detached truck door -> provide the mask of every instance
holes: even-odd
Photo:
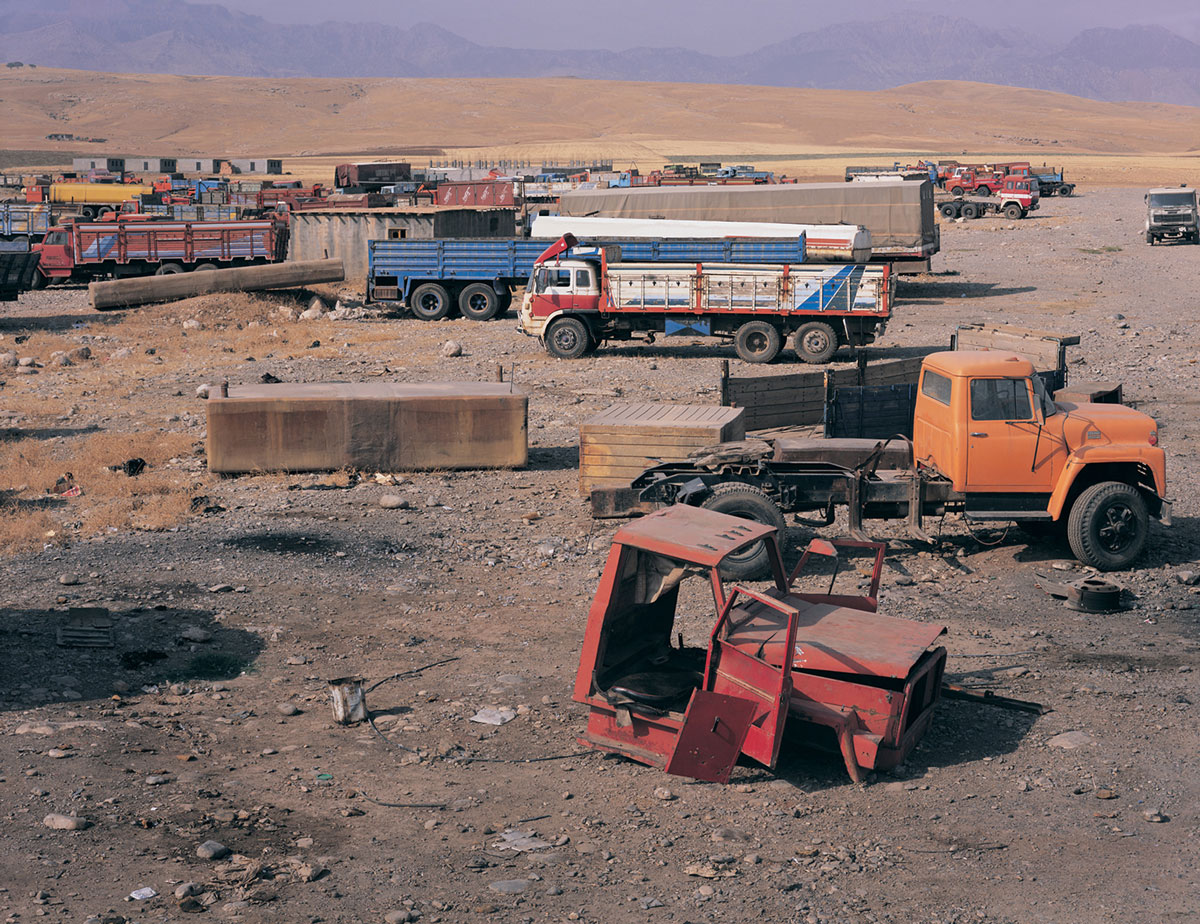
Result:
[[[1050,493],[1052,466],[1048,464],[1035,465],[1035,450],[1040,460],[1044,460],[1050,447],[1050,434],[1044,430],[1039,435],[1040,418],[1035,417],[1035,403],[1030,382],[1024,378],[976,378],[969,381],[967,484],[969,492],[1007,492]]]

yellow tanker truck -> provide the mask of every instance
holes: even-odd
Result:
[[[76,183],[53,183],[48,186],[33,186],[26,189],[26,202],[49,202],[55,205],[68,205],[77,206],[85,219],[92,220],[106,213],[119,211],[121,203],[143,195],[152,195],[155,191],[152,186],[129,184],[80,182]]]

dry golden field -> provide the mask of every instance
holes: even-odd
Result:
[[[518,159],[532,162],[597,159],[649,169],[670,161],[706,159],[753,162],[781,173],[810,179],[839,178],[846,163],[931,156],[1006,157],[1063,163],[1080,184],[1115,186],[1190,181],[1200,154],[1200,109],[1151,103],[1107,103],[1043,91],[956,82],[929,82],[875,92],[553,79],[535,80],[281,79],[115,74],[37,68],[0,73],[0,101],[4,114],[3,150],[62,150],[64,162],[81,150],[149,154],[280,155],[287,170],[304,179],[330,182],[332,165],[349,157],[403,156],[423,164],[438,150],[442,159]],[[51,143],[47,134],[64,133],[109,139],[103,144]]]

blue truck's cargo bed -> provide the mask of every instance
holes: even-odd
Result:
[[[553,242],[528,239],[446,239],[438,240],[378,240],[369,242],[368,302],[406,302],[416,286],[427,282],[460,285],[479,282],[505,288],[526,283],[535,261]],[[802,236],[786,239],[626,239],[580,242],[580,247],[619,247],[622,262],[785,264],[802,263],[805,259],[805,240]]]

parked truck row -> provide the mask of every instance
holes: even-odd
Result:
[[[445,239],[441,240],[380,240],[368,242],[368,268],[367,292],[368,302],[402,304],[418,319],[430,321],[445,319],[456,310],[468,319],[484,321],[503,315],[511,305],[515,287],[527,285],[540,257],[547,249],[548,241],[524,239]],[[644,262],[803,263],[807,254],[806,238],[801,234],[791,239],[769,240],[729,239],[608,239],[621,248],[624,258]]]

